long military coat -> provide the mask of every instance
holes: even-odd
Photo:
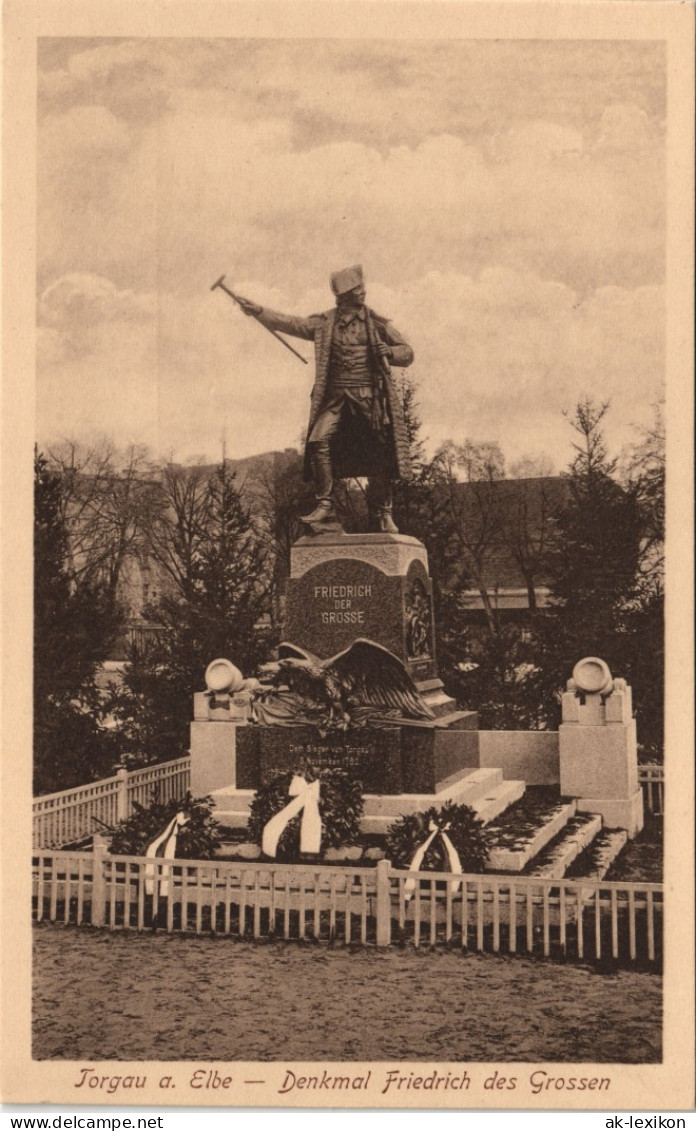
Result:
[[[264,308],[257,317],[263,324],[271,329],[314,342],[315,354],[315,383],[311,393],[311,402],[307,437],[327,401],[329,365],[336,308],[304,318],[284,314]],[[402,406],[391,374],[390,363],[372,351],[370,369],[373,376],[373,388],[380,381],[384,391],[388,418],[386,433],[380,438],[386,445],[390,473],[394,479],[405,477],[409,470],[409,446]],[[348,437],[338,436],[332,452],[334,473],[338,478],[368,475],[375,472],[375,446],[368,438],[356,436]],[[411,364],[414,355],[410,346],[391,323],[367,307],[368,316],[377,337],[392,348],[391,365],[405,367]],[[305,456],[305,478],[312,480],[307,450]]]

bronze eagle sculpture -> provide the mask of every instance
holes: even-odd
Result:
[[[260,692],[254,705],[256,721],[280,725],[297,725],[303,722],[312,722],[322,730],[346,730],[352,725],[379,725],[402,718],[430,721],[434,716],[420,694],[401,660],[386,648],[368,639],[360,638],[334,656],[323,660],[304,649],[288,642],[278,645],[278,660],[261,666],[258,674],[271,685]]]

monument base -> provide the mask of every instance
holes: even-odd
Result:
[[[425,795],[437,793],[452,775],[478,766],[478,743],[477,716],[475,712],[456,712],[432,721],[399,720],[384,726],[362,727],[343,732],[330,731],[322,735],[315,726],[303,725],[288,727],[257,725],[240,728],[236,736],[235,775],[228,773],[224,781],[242,789],[254,789],[266,782],[273,771],[295,771],[301,762],[310,762],[318,768],[341,768],[349,771],[361,782],[365,793],[386,794],[416,793]]]
[[[386,834],[389,828],[399,817],[426,810],[432,807],[438,808],[447,803],[466,804],[474,808],[483,821],[492,819],[508,804],[520,797],[524,791],[524,782],[505,782],[500,770],[465,770],[444,783],[436,793],[363,794],[364,809],[360,824],[362,833],[370,835]],[[215,819],[224,827],[235,829],[245,828],[248,824],[250,805],[256,791],[237,789],[233,785],[213,791],[212,795],[215,802]]]
[[[596,657],[588,657],[576,664],[572,679],[562,697],[562,723],[559,729],[560,794],[576,798],[579,811],[601,814],[605,828],[625,829],[631,839],[643,828],[643,796],[638,780],[636,720],[632,716],[631,688],[622,680],[613,680],[605,663]]]
[[[237,782],[237,733],[247,724],[228,722],[195,721],[190,724],[190,790],[194,797],[208,796],[227,782]]]
[[[622,829],[627,832],[629,839],[633,839],[642,829],[644,824],[643,793],[640,786],[631,797],[619,799],[611,798],[588,798],[584,797],[577,800],[577,811],[601,814],[605,829]]]
[[[627,724],[581,725],[563,722],[559,729],[560,782],[561,794],[572,797],[599,796],[618,800],[631,798],[638,787],[636,721],[632,718]]]
[[[405,721],[382,727],[367,727],[321,735],[317,728],[309,725],[285,727],[226,722],[194,721],[191,725],[191,790],[194,796],[204,796],[225,789],[249,796],[276,771],[294,772],[302,762],[310,762],[318,768],[336,767],[350,770],[368,795],[401,796],[405,794],[432,799],[457,778],[479,768],[477,716],[475,712],[454,712],[431,721]]]
[[[385,647],[400,659],[416,684],[437,679],[432,586],[425,547],[415,538],[400,534],[349,534],[340,533],[301,537],[291,548],[291,571],[287,586],[284,634],[286,640],[309,651],[325,660],[350,647],[357,638],[366,638]]]

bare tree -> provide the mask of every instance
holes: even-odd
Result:
[[[537,610],[537,587],[542,577],[545,558],[554,532],[554,509],[558,502],[556,495],[543,480],[531,479],[521,479],[509,482],[501,528],[501,535],[505,546],[525,581],[529,610]]]
[[[157,505],[157,494],[147,450],[135,444],[119,451],[108,439],[90,447],[67,440],[48,449],[49,464],[61,479],[61,515],[67,535],[68,570],[76,585],[85,582],[98,585],[111,603],[115,604],[124,570],[129,560],[142,557],[145,550],[145,537]]]
[[[489,591],[490,567],[494,554],[501,542],[502,520],[500,493],[496,485],[504,473],[504,458],[498,445],[489,443],[477,444],[467,441],[462,446],[449,442],[442,446],[436,454],[434,463],[437,477],[443,489],[445,510],[463,568],[471,577],[479,593],[489,629],[496,634],[499,628],[498,615]],[[459,478],[463,473],[464,485]]]
[[[304,482],[302,457],[293,450],[258,467],[249,477],[245,485],[245,493],[251,507],[255,532],[267,551],[266,562],[270,614],[274,630],[279,627],[283,618],[282,598],[290,571],[290,559],[292,544],[305,532],[299,517],[313,508],[314,498],[311,485]]]

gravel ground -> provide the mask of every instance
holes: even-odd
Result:
[[[516,958],[409,949],[351,951],[293,944],[256,944],[221,938],[188,938],[41,925],[34,929],[34,1054],[35,1059],[214,1060],[331,1060],[514,1061],[652,1063],[661,1061],[661,977],[629,970],[599,975],[589,968]]]

